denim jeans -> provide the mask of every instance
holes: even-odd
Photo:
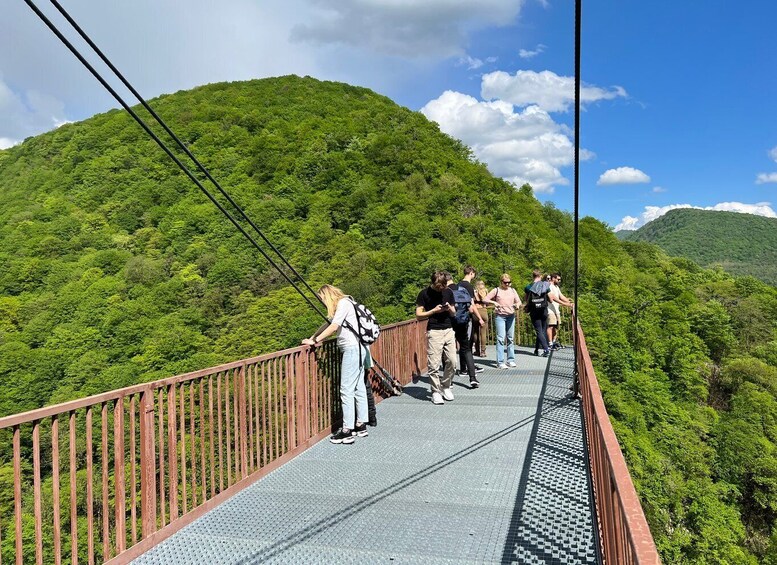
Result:
[[[368,411],[363,362],[366,351],[359,345],[342,348],[342,358],[340,392],[343,416],[343,428],[352,430],[355,425],[355,420],[363,423],[368,421]]]
[[[513,344],[514,340],[515,318],[515,313],[507,316],[495,315],[495,321],[497,337],[497,363],[501,364],[505,362],[505,349],[507,349],[507,361],[514,361],[515,357]]]

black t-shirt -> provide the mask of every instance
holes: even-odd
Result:
[[[454,297],[450,288],[446,288],[440,292],[430,287],[425,287],[419,294],[416,301],[416,305],[423,307],[425,311],[432,311],[436,306],[446,302],[452,305],[454,304]],[[437,329],[445,329],[452,328],[452,318],[448,310],[444,310],[429,317],[427,330]]]

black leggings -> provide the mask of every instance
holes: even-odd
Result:
[[[542,316],[531,316],[531,320],[536,333],[535,350],[536,352],[541,347],[545,353],[550,350],[547,341],[547,315]]]

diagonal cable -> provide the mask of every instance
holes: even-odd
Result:
[[[262,255],[288,282],[303,298],[313,310],[327,321],[329,320],[287,274],[279,266],[256,241],[207,189],[154,132],[150,128],[112,87],[106,81],[37,6],[32,0],[23,0],[43,22],[100,83],[105,88],[187,176],[250,242]],[[233,205],[238,206],[229,198]],[[222,190],[222,195],[226,193]]]
[[[284,264],[312,295],[316,295],[315,291],[310,287],[306,280],[302,277],[274,244],[270,241],[253,221],[222,187],[220,183],[214,178],[206,167],[202,164],[156,112],[152,108],[142,96],[115,66],[57,0],[50,0],[51,4],[55,7],[81,37],[92,49],[156,121],[186,154],[196,166],[249,224],[265,243],[271,248]]]

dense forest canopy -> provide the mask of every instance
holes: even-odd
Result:
[[[112,111],[29,140],[0,154],[0,387],[0,414],[7,414],[294,345],[319,323],[306,305],[123,112]],[[528,185],[518,189],[490,175],[463,144],[441,133],[434,123],[368,90],[309,78],[285,77],[230,84],[216,84],[157,98],[151,103],[313,286],[334,282],[369,305],[383,324],[410,317],[416,295],[433,269],[475,265],[492,286],[504,270],[520,281],[534,268],[562,271],[571,282],[573,224],[569,214],[537,201]],[[620,242],[603,223],[588,217],[581,221],[581,315],[604,396],[662,557],[668,563],[777,563],[777,290],[752,277],[737,278],[668,256],[650,243]],[[12,477],[7,460],[0,460],[0,488]],[[9,515],[11,500],[0,499],[0,514]],[[4,557],[13,536],[2,534]]]
[[[688,258],[705,267],[717,266],[736,276],[751,276],[773,285],[777,285],[777,219],[742,213],[684,208],[673,210],[632,232],[620,232],[618,237],[630,241],[643,241],[657,244],[669,254]]]

